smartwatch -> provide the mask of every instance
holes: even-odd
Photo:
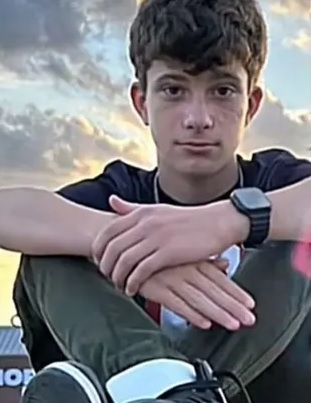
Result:
[[[231,202],[238,212],[248,217],[250,224],[250,231],[248,237],[244,243],[246,246],[253,247],[261,244],[267,239],[270,227],[271,211],[271,202],[261,189],[253,187],[247,188],[240,188],[233,191],[230,196],[230,200]]]

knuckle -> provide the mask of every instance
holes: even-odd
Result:
[[[114,234],[118,226],[118,221],[115,221],[110,224],[111,225],[106,226],[104,230],[101,233],[98,239],[103,243],[104,242],[108,239],[110,239]]]
[[[135,269],[135,272],[137,268],[138,267],[135,268],[136,264],[135,254],[129,251],[122,254],[118,261],[118,266],[125,274],[127,276]]]
[[[146,207],[142,206],[141,207],[137,209],[135,213],[136,213],[139,219],[141,219],[149,216],[150,212],[150,209]]]
[[[111,241],[107,246],[104,252],[104,256],[106,257],[109,256],[115,256],[117,253],[117,246],[116,241]]]
[[[121,256],[118,260],[117,264],[118,270],[124,270],[131,265],[130,264],[130,263],[127,252],[121,255]]]

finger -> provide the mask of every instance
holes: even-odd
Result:
[[[226,272],[228,269],[229,265],[229,261],[227,259],[223,258],[218,258],[214,260],[213,259],[211,263],[218,269],[222,271],[222,272]]]
[[[207,330],[211,328],[212,323],[209,319],[204,316],[195,308],[190,305],[186,300],[182,298],[171,290],[167,289],[166,292],[165,300],[163,304],[166,308],[183,318],[187,321],[192,325],[199,328]]]
[[[128,296],[133,296],[138,293],[139,290],[145,281],[154,274],[159,271],[165,268],[165,263],[166,259],[165,254],[157,253],[161,251],[154,249],[154,254],[150,254],[142,261],[138,265],[135,269],[129,276],[126,282],[126,287],[125,291]],[[226,272],[229,265],[228,259],[222,258],[212,259],[213,265],[214,263],[219,270]]]
[[[138,261],[139,260],[135,261],[135,256],[132,256],[133,266],[130,266],[130,262],[125,261],[125,255],[127,251],[137,244],[139,244],[143,239],[136,230],[136,226],[120,234],[110,241],[106,248],[99,264],[100,270],[104,275],[106,277],[112,279],[112,276],[116,275],[120,269],[120,264],[116,264],[121,261],[121,270],[132,270],[135,265],[137,265]],[[129,273],[125,273],[124,276],[127,277]]]
[[[138,219],[135,214],[130,214],[125,216],[115,218],[110,224],[106,226],[104,230],[99,233],[93,243],[92,247],[92,251],[94,262],[100,263],[110,242],[115,238],[124,233],[136,225]],[[107,271],[109,271],[108,268],[107,266]]]
[[[141,206],[137,203],[131,203],[122,199],[116,195],[112,195],[109,199],[109,203],[111,207],[117,214],[124,215],[129,213],[135,210]]]
[[[208,278],[204,276],[202,278],[190,279],[189,278],[189,282],[193,287],[197,288],[206,296],[217,306],[234,318],[239,322],[246,326],[251,326],[255,324],[256,320],[255,315],[247,308],[241,303]],[[224,277],[226,281],[228,280],[223,273],[219,273]]]
[[[168,309],[186,320],[193,325],[199,328],[204,329],[208,329],[212,326],[212,322],[208,319],[203,316],[197,311],[193,308],[182,298],[169,288],[163,284],[158,287],[153,286],[150,290],[149,287],[144,290],[147,286],[147,282],[143,287],[141,295],[155,302],[159,303],[164,306]]]
[[[159,253],[160,251],[155,248],[153,253],[148,255],[143,259],[140,262],[136,267],[134,271],[128,276],[126,283],[126,293],[129,297],[135,295],[147,279],[167,266],[164,262],[166,261],[164,254]]]
[[[129,296],[133,296],[137,293],[144,282],[152,275],[161,270],[165,268],[165,255],[159,254],[157,253],[157,249],[155,249],[153,254],[148,255],[143,261],[142,260],[128,278],[126,284],[126,294]],[[229,263],[227,259],[221,258],[213,260],[213,261],[219,270],[226,271],[228,267]],[[160,259],[162,255],[163,260]]]
[[[234,331],[240,329],[240,323],[237,319],[224,309],[209,298],[209,296],[201,291],[198,287],[191,284],[192,283],[185,282],[182,287],[179,287],[174,290],[180,297],[187,301],[190,306],[197,311],[205,318],[224,327],[228,330]],[[203,280],[201,277],[198,281],[198,283]]]
[[[232,280],[227,277],[221,272],[218,270],[214,270],[208,269],[203,271],[203,274],[207,277],[214,283],[218,285],[221,289],[238,301],[246,307],[252,310],[255,306],[255,302],[253,298],[245,291]],[[202,266],[198,269],[202,272]]]
[[[140,262],[144,259],[148,259],[149,256],[153,254],[155,250],[150,242],[142,239],[135,243],[132,243],[118,258],[114,265],[111,276],[112,282],[117,285],[120,289],[124,290],[126,281],[131,274],[136,271],[136,267],[139,266]],[[146,272],[144,278],[146,279],[150,278]],[[131,231],[128,231],[128,235],[130,236]]]

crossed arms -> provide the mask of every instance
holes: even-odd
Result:
[[[242,242],[247,238],[249,227],[247,218],[239,214],[228,201],[216,203],[201,207],[189,207],[185,208],[162,205],[139,206],[112,197],[111,204],[115,213],[102,212],[82,207],[46,190],[20,187],[0,189],[0,246],[6,249],[32,255],[75,255],[93,258],[104,274],[131,296],[138,292],[165,305],[187,318],[196,325],[206,328],[213,322],[217,322],[230,329],[236,329],[241,325],[250,325],[254,323],[251,311],[255,303],[249,295],[238,287],[224,275],[226,263],[222,261],[210,262],[208,257],[220,254],[231,245]],[[269,239],[274,240],[302,240],[307,236],[307,232],[311,227],[311,179],[305,179],[299,183],[280,190],[267,193],[272,205],[272,216]],[[191,282],[192,288],[197,289],[202,297],[200,302],[188,302],[193,298],[185,292],[181,292],[186,282]],[[215,294],[215,287],[222,292]],[[175,289],[172,285],[177,283],[180,285]],[[211,288],[214,292],[211,296]]]

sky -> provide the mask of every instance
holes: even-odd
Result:
[[[66,1],[44,0],[1,0],[0,5],[0,186],[25,184],[53,188],[100,172],[108,161],[115,158],[122,158],[131,163],[149,168],[155,165],[154,146],[148,133],[138,120],[128,102],[128,86],[133,78],[127,55],[127,30],[137,5],[135,0],[70,0]],[[298,155],[311,156],[311,32],[309,0],[260,0],[269,28],[269,56],[262,80],[265,91],[265,100],[260,112],[249,129],[239,152],[247,155],[258,148],[277,146],[286,147]],[[0,250],[0,326],[8,323],[14,311],[11,299],[12,286],[18,261],[18,255]]]

